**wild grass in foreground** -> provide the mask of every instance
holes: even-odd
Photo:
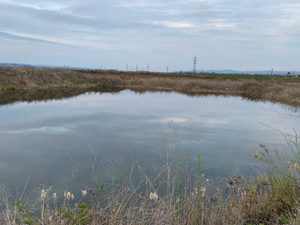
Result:
[[[206,186],[202,179],[202,172],[201,159],[198,154],[198,169],[196,174],[189,174],[182,166],[186,154],[179,154],[176,149],[173,137],[174,133],[170,133],[170,141],[162,158],[165,163],[163,167],[154,169],[155,176],[149,177],[139,163],[135,162],[129,177],[116,184],[114,178],[111,186],[98,184],[96,189],[89,186],[88,190],[81,190],[81,198],[79,202],[75,202],[74,195],[66,190],[64,193],[53,193],[50,188],[46,190],[41,190],[40,198],[36,199],[34,211],[21,199],[12,203],[9,191],[3,185],[0,192],[2,206],[6,208],[1,211],[2,224],[76,224],[80,225],[87,224],[248,224],[300,224],[300,184],[299,180],[300,144],[296,135],[295,140],[286,139],[293,154],[293,158],[279,155],[278,150],[272,152],[263,145],[261,151],[256,151],[251,155],[259,160],[264,169],[263,173],[257,174],[250,180],[245,181],[239,176],[229,179],[227,185],[230,194],[226,195],[216,186]],[[137,177],[133,179],[135,169]]]

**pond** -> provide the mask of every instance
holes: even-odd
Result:
[[[260,150],[259,143],[265,144],[270,150],[277,148],[282,153],[288,150],[286,142],[282,134],[270,128],[279,129],[283,132],[293,134],[293,129],[300,131],[300,118],[295,117],[298,109],[286,105],[264,101],[251,101],[241,97],[202,94],[191,96],[174,92],[146,92],[142,94],[128,90],[124,90],[117,93],[87,93],[71,98],[60,100],[29,102],[18,102],[0,106],[0,174],[1,182],[11,189],[22,192],[24,187],[28,190],[43,186],[61,190],[65,188],[81,190],[89,183],[90,167],[96,155],[100,156],[94,164],[96,177],[99,183],[111,182],[112,173],[114,166],[118,166],[117,170],[127,174],[131,171],[132,165],[137,161],[141,167],[150,170],[161,165],[166,149],[173,149],[179,155],[186,153],[186,161],[190,170],[197,171],[197,154],[200,154],[205,179],[212,179],[217,176],[228,177],[234,172],[248,174],[257,167],[257,161],[250,156],[254,149]]]

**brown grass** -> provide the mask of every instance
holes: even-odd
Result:
[[[89,82],[88,81],[88,78],[85,76],[75,71],[70,70],[45,68],[39,68],[28,66],[22,67],[0,67],[0,83],[2,87],[8,86],[29,87],[50,86],[75,85]]]
[[[292,170],[288,173],[280,174],[274,173],[270,176],[264,176],[251,185],[244,185],[242,178],[235,178],[233,184],[226,183],[230,189],[230,193],[228,197],[214,185],[206,186],[209,193],[196,190],[198,177],[186,177],[179,196],[173,192],[176,181],[171,178],[168,184],[166,180],[163,187],[163,180],[168,178],[162,176],[158,180],[161,186],[158,192],[158,200],[150,199],[150,195],[157,187],[153,186],[154,179],[139,183],[138,186],[133,186],[129,180],[120,185],[116,185],[110,192],[106,192],[102,185],[98,185],[98,189],[90,189],[87,196],[82,197],[79,202],[65,198],[61,192],[58,196],[61,200],[59,205],[50,190],[44,198],[38,197],[35,204],[40,206],[41,210],[37,210],[26,212],[28,205],[23,206],[21,201],[16,201],[16,205],[11,205],[9,192],[3,185],[0,192],[2,205],[7,208],[1,212],[2,224],[26,224],[37,224],[58,225],[65,224],[69,225],[80,224],[199,224],[217,225],[238,224],[298,224],[300,217],[300,209],[299,200],[300,194],[298,178],[291,176]],[[168,194],[160,194],[168,188],[172,191]]]
[[[300,79],[290,77],[282,79],[277,77],[265,78],[221,77],[213,77],[171,74],[138,72],[98,71],[93,71],[62,69],[38,68],[26,66],[24,67],[0,67],[0,92],[14,91],[18,89],[28,89],[37,88],[41,89],[58,88],[73,88],[71,87],[81,88],[94,87],[94,88],[110,90],[123,88],[145,90],[154,90],[175,91],[187,93],[218,93],[236,95],[240,95],[255,99],[262,99],[296,105],[300,105]]]
[[[277,150],[272,153],[265,146],[261,145],[262,151],[256,151],[252,156],[258,159],[265,171],[251,179],[245,180],[240,174],[226,180],[227,194],[215,184],[202,181],[200,158],[198,158],[198,174],[190,174],[180,167],[183,159],[176,150],[176,127],[171,125],[167,133],[163,138],[166,142],[162,157],[166,163],[163,167],[153,168],[155,173],[150,177],[138,162],[134,163],[130,175],[119,182],[115,181],[116,173],[112,178],[112,183],[108,185],[97,184],[93,189],[90,180],[87,194],[76,201],[67,197],[63,192],[56,194],[57,198],[53,197],[53,192],[50,188],[40,191],[33,205],[26,204],[27,200],[14,200],[8,189],[3,184],[0,189],[0,200],[2,211],[0,211],[0,224],[36,224],[51,225],[116,224],[202,224],[208,225],[247,224],[300,224],[300,171],[298,167],[300,160],[300,144],[296,135],[295,140],[287,139],[288,145],[294,154],[293,158],[279,156]],[[108,162],[115,173],[120,165],[120,159],[117,155],[112,161]],[[158,199],[152,198],[154,192],[158,195]],[[101,160],[96,155],[94,162]],[[95,172],[92,164],[91,173]],[[133,174],[137,173],[137,178]]]

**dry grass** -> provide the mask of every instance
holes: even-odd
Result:
[[[255,99],[262,99],[296,105],[300,105],[300,91],[299,86],[300,82],[300,78],[287,77],[277,78],[279,77],[263,78],[243,78],[242,76],[236,77],[214,77],[171,74],[156,73],[134,72],[104,71],[101,70],[93,71],[62,69],[38,68],[26,66],[27,67],[0,67],[0,92],[14,91],[20,89],[37,88],[44,89],[57,87],[68,88],[72,87],[81,88],[93,87],[100,89],[106,89],[110,90],[118,88],[123,88],[145,90],[154,90],[175,91],[187,93],[222,93],[234,95],[241,95]]]
[[[10,86],[10,87],[17,86],[22,86],[30,88],[30,87],[49,86],[75,85],[88,82],[88,78],[85,76],[73,70],[64,69],[46,68],[38,68],[30,66],[26,66],[22,67],[0,67],[0,83],[3,88]]]
[[[202,181],[200,155],[198,159],[198,174],[191,174],[180,165],[184,162],[184,155],[180,155],[177,147],[176,128],[171,124],[167,134],[162,137],[165,145],[162,155],[162,159],[165,163],[163,167],[153,167],[151,177],[136,161],[128,177],[117,181],[117,173],[121,160],[117,155],[110,163],[112,182],[108,185],[100,185],[95,177],[91,179],[86,191],[81,190],[82,196],[77,202],[68,191],[54,194],[51,188],[40,190],[40,196],[36,196],[34,209],[20,196],[21,200],[14,199],[4,185],[0,188],[0,197],[2,206],[1,217],[2,224],[51,224],[55,225],[68,224],[171,224],[211,224],[216,225],[225,224],[300,224],[300,184],[299,180],[300,172],[298,167],[300,160],[300,146],[296,133],[295,141],[287,139],[290,149],[295,154],[293,158],[279,156],[277,151],[271,153],[265,146],[261,145],[262,151],[255,152],[252,156],[258,159],[265,170],[262,174],[254,176],[252,180],[246,180],[240,175],[235,175],[226,182],[227,194],[215,184]],[[92,164],[90,173],[94,174],[96,166]],[[100,160],[96,154],[94,162]]]

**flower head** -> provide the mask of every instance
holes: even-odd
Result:
[[[83,197],[87,194],[86,190],[82,190],[81,192]]]
[[[74,194],[72,194],[71,197],[72,200],[74,200]]]
[[[298,165],[296,164],[294,164],[295,171],[296,170],[298,169]]]
[[[204,187],[201,187],[202,198],[203,197],[205,196],[205,191],[206,191]]]
[[[71,193],[69,191],[67,194],[67,198],[69,201],[71,197]]]
[[[41,198],[45,198],[46,193],[44,189],[41,191]]]
[[[195,193],[197,196],[198,192],[198,189],[196,187],[195,189]]]
[[[152,200],[157,201],[158,199],[158,195],[156,193],[152,193],[151,191],[150,196],[150,200]]]
[[[53,196],[54,199],[58,198],[57,197],[56,193],[54,193]]]
[[[153,200],[156,201],[158,200],[158,196],[155,192],[153,195]]]
[[[288,162],[288,168],[291,168],[292,166],[291,162]]]

